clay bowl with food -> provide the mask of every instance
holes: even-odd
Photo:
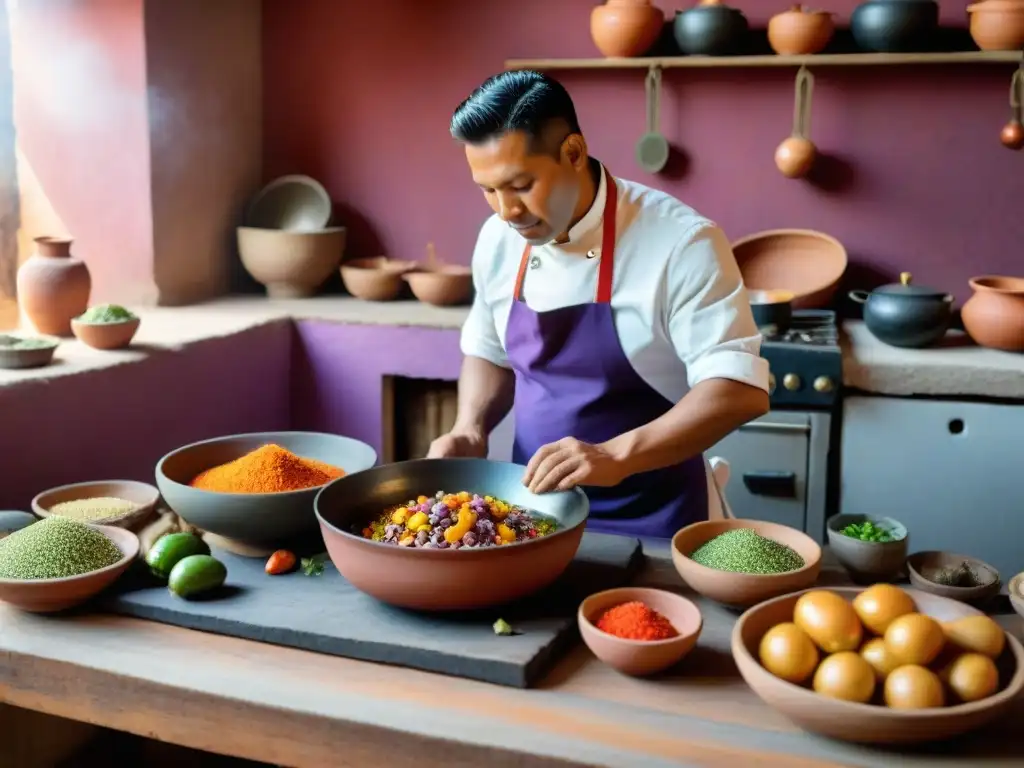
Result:
[[[76,318],[71,320],[71,326],[74,336],[85,345],[100,350],[112,350],[121,349],[130,345],[140,326],[141,320],[137,316],[129,319],[110,322],[89,322]]]
[[[994,567],[978,559],[956,553],[940,551],[922,551],[910,555],[905,561],[911,584],[918,589],[943,597],[970,603],[981,603],[989,599],[999,592],[1001,585],[1000,575]]]
[[[677,532],[672,540],[671,550],[674,566],[684,581],[699,594],[724,605],[735,608],[745,608],[773,597],[806,588],[816,583],[821,567],[821,548],[813,539],[802,532],[785,525],[757,520],[723,519],[694,523]],[[798,556],[803,565],[784,572],[768,573],[741,572],[709,567],[693,560],[691,556],[702,546],[722,535],[745,529],[749,530],[779,545],[783,545]]]
[[[159,490],[151,484],[129,480],[101,480],[63,485],[41,492],[32,501],[32,511],[41,518],[55,514],[90,524],[130,528],[145,521],[154,511],[160,495]],[[96,500],[90,504],[87,500]]]
[[[528,596],[550,585],[566,570],[578,550],[589,511],[589,500],[581,490],[533,494],[522,483],[525,466],[482,459],[452,458],[435,460],[424,459],[389,464],[340,478],[323,487],[315,499],[315,511],[329,556],[341,575],[357,588],[382,602],[404,608],[426,611],[456,611],[494,607]],[[524,511],[500,519],[495,531],[516,533],[508,543],[480,545],[484,525],[463,531],[462,521],[473,522],[473,516],[462,517],[462,506],[473,494],[498,500]],[[390,542],[366,537],[368,526],[375,525],[387,533],[376,521],[402,519],[410,523],[418,513],[423,515],[413,526],[431,525],[431,532],[414,539],[404,523],[390,530]],[[464,495],[461,501],[449,499],[451,512],[431,512],[439,492]],[[554,529],[533,537],[527,535],[531,521]],[[475,519],[480,523],[492,516],[482,511]]]
[[[402,276],[418,268],[416,262],[410,261],[392,260],[382,256],[372,258],[356,259],[343,263],[340,268],[342,281],[347,291],[357,298],[368,301],[390,301],[399,297],[405,286]]]
[[[0,600],[21,610],[36,613],[48,613],[66,610],[86,602],[114,583],[131,565],[138,555],[140,546],[138,536],[123,528],[108,526],[90,526],[105,535],[121,552],[122,558],[114,564],[80,575],[61,578],[37,579],[20,579],[0,578]]]
[[[0,334],[0,369],[27,369],[48,366],[52,361],[56,350],[60,343],[59,339],[49,336],[36,336],[17,334]]]
[[[204,440],[178,448],[161,458],[156,467],[156,481],[165,503],[186,522],[222,540],[217,542],[240,554],[263,555],[290,541],[317,534],[317,521],[313,511],[314,499],[322,486],[268,493],[246,493],[218,492],[194,488],[190,484],[201,472],[236,460],[267,445],[276,445],[304,459],[312,459],[338,468],[348,475],[361,472],[373,466],[377,460],[376,451],[366,443],[339,435],[311,432],[286,431],[239,434]]]
[[[1024,619],[1024,571],[1013,577],[1010,581],[1008,586],[1008,590],[1011,603],[1016,612]]]
[[[889,596],[873,600],[880,613],[861,613],[872,607],[872,601],[865,600],[860,611],[853,610],[851,626],[861,630],[850,634],[849,647],[860,641],[859,652],[828,655],[798,627],[797,602],[802,596],[814,593],[817,605],[805,599],[804,620],[848,613],[848,609],[837,611],[836,601],[852,607],[858,595],[874,588],[833,588],[786,595],[762,603],[746,611],[735,624],[731,638],[732,654],[743,679],[764,702],[776,709],[806,731],[844,741],[894,745],[940,741],[970,732],[1005,714],[1024,687],[1024,650],[1021,643],[980,611],[963,603],[916,590],[880,585],[909,597],[911,612],[932,618],[934,622],[916,616],[879,638],[865,628],[859,615],[881,618],[901,616],[907,609],[889,609],[897,603]],[[884,673],[876,673],[869,659],[885,667],[877,646],[888,647],[891,642],[907,654],[925,654],[933,659],[925,665],[897,665]],[[793,665],[795,646],[808,646],[808,662]],[[828,604],[820,599],[824,592],[833,593]],[[820,619],[814,626],[821,632],[828,628]],[[820,666],[827,658],[831,659],[827,673]],[[953,691],[960,691],[973,700],[965,701]],[[841,616],[842,625],[851,624],[849,617]],[[775,636],[762,643],[770,629]],[[774,675],[766,665],[777,665]],[[816,689],[831,690],[831,696]],[[788,681],[804,679],[802,684]]]
[[[403,277],[409,284],[413,294],[420,301],[437,306],[445,306],[463,304],[469,300],[472,290],[472,273],[469,267],[446,265],[420,269],[404,274]]]
[[[901,576],[904,570],[909,539],[906,527],[893,518],[879,516],[852,514],[839,514],[827,519],[828,544],[831,551],[855,582],[862,583],[893,580]]]
[[[848,256],[845,247],[835,238],[825,233],[807,229],[779,229],[759,232],[739,239],[731,244],[746,288],[752,291],[784,291],[792,294],[792,308],[797,309],[825,308],[829,305],[848,264]]]
[[[603,591],[589,596],[580,605],[577,616],[580,633],[585,643],[598,659],[625,674],[636,676],[652,675],[665,670],[682,660],[695,646],[702,630],[702,615],[697,605],[687,598],[668,591],[650,588],[626,587]],[[663,639],[651,640],[628,639],[604,631],[596,625],[604,612],[619,605],[635,601],[639,601],[668,620],[677,635]]]

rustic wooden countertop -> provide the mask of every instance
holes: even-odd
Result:
[[[1024,701],[1018,702],[1012,714],[979,734],[923,750],[899,753],[832,742],[806,734],[761,702],[739,677],[728,650],[735,614],[702,600],[705,622],[698,646],[673,674],[654,680],[636,680],[619,675],[595,659],[582,643],[560,662],[537,689],[520,690],[306,652],[107,615],[56,618],[26,614],[0,606],[0,699],[10,704],[201,749],[288,766],[471,766],[576,765],[656,768],[681,765],[806,768],[826,766],[1024,765],[1024,741],[1017,730],[1024,714]],[[664,544],[648,548],[649,561],[639,582],[682,590]],[[1024,621],[1013,614],[997,618],[1019,637],[1024,633]],[[842,573],[827,567],[821,581],[825,584],[847,583]]]

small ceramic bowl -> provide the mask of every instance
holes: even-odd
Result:
[[[580,632],[585,643],[599,660],[626,674],[636,676],[650,675],[664,670],[680,661],[694,648],[702,630],[702,616],[698,607],[691,600],[671,592],[657,589],[628,587],[603,591],[590,596],[581,603],[577,615]],[[678,632],[677,636],[665,640],[649,641],[624,639],[598,629],[596,623],[603,612],[617,605],[632,601],[640,601],[666,618]]]
[[[1009,582],[1008,589],[1010,600],[1016,612],[1022,617],[1024,617],[1024,571],[1013,577]]]
[[[827,526],[828,543],[832,552],[854,581],[860,583],[869,583],[894,580],[902,574],[907,556],[908,531],[899,521],[886,517],[852,514],[839,514],[828,519]],[[887,542],[868,542],[845,535],[841,531],[850,524],[858,524],[868,522],[888,531],[895,540]]]
[[[445,266],[406,273],[403,278],[408,282],[415,297],[423,302],[437,306],[445,306],[463,304],[469,299],[472,288],[472,273],[470,267],[452,266]]]
[[[41,518],[50,516],[49,510],[56,505],[65,502],[91,498],[111,497],[133,502],[138,506],[133,511],[112,518],[87,522],[99,525],[129,528],[149,517],[155,508],[160,495],[158,489],[151,484],[129,480],[106,480],[77,483],[60,486],[41,492],[32,501],[32,511]]]
[[[722,604],[737,608],[745,608],[771,598],[810,587],[816,582],[821,568],[821,547],[809,536],[789,526],[757,520],[725,519],[694,523],[680,530],[672,539],[672,559],[678,573],[691,588],[702,595]],[[698,564],[689,557],[697,548],[718,535],[739,528],[749,528],[763,536],[790,547],[803,558],[805,565],[794,571],[778,574],[753,574],[732,572],[714,569]]]
[[[131,319],[117,322],[91,323],[72,318],[71,325],[72,331],[76,338],[84,344],[90,347],[101,350],[113,350],[127,347],[132,341],[139,328],[141,320],[136,317]]]
[[[18,334],[0,334],[0,368],[7,369],[25,369],[41,367],[49,365],[60,342],[57,338],[46,336],[35,337]],[[38,340],[38,346],[23,348],[14,346],[16,342],[23,339]]]
[[[910,581],[913,586],[926,592],[944,597],[969,603],[980,603],[992,597],[999,591],[1001,583],[998,571],[990,565],[980,560],[956,553],[937,551],[925,551],[911,554],[906,561]],[[942,572],[965,566],[970,569],[979,583],[977,586],[948,586],[936,580]]]
[[[347,291],[357,298],[368,301],[389,301],[398,298],[404,288],[403,275],[417,268],[416,262],[395,260],[382,257],[356,259],[343,263],[340,268],[341,279]]]
[[[122,528],[106,526],[93,526],[109,538],[121,551],[124,557],[116,563],[101,569],[77,576],[63,578],[30,580],[0,579],[0,600],[24,611],[36,613],[49,613],[69,609],[87,601],[114,583],[129,567],[138,555],[140,543],[135,534]]]
[[[30,525],[38,520],[36,516],[27,512],[19,511],[6,511],[0,511],[0,539]]]

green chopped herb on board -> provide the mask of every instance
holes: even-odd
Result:
[[[124,322],[130,320],[136,319],[136,315],[122,306],[113,304],[94,305],[83,314],[76,319],[81,322],[98,324]]]
[[[326,552],[309,558],[302,558],[301,563],[302,572],[307,576],[319,576],[323,574],[326,557]]]
[[[797,570],[805,565],[803,558],[791,548],[761,535],[749,528],[737,528],[718,535],[697,548],[690,556],[693,561],[710,568],[726,571],[755,574],[776,574]]]
[[[496,635],[513,635],[513,628],[508,622],[503,619],[499,619],[493,623],[493,630]]]

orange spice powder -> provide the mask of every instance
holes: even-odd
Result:
[[[269,493],[298,490],[321,486],[345,474],[343,469],[312,459],[303,458],[275,444],[267,444],[231,462],[203,471],[188,484],[193,488],[220,493]]]
[[[605,611],[596,622],[596,626],[602,631],[624,639],[654,641],[675,637],[678,633],[668,619],[639,601],[629,601],[615,606]]]

